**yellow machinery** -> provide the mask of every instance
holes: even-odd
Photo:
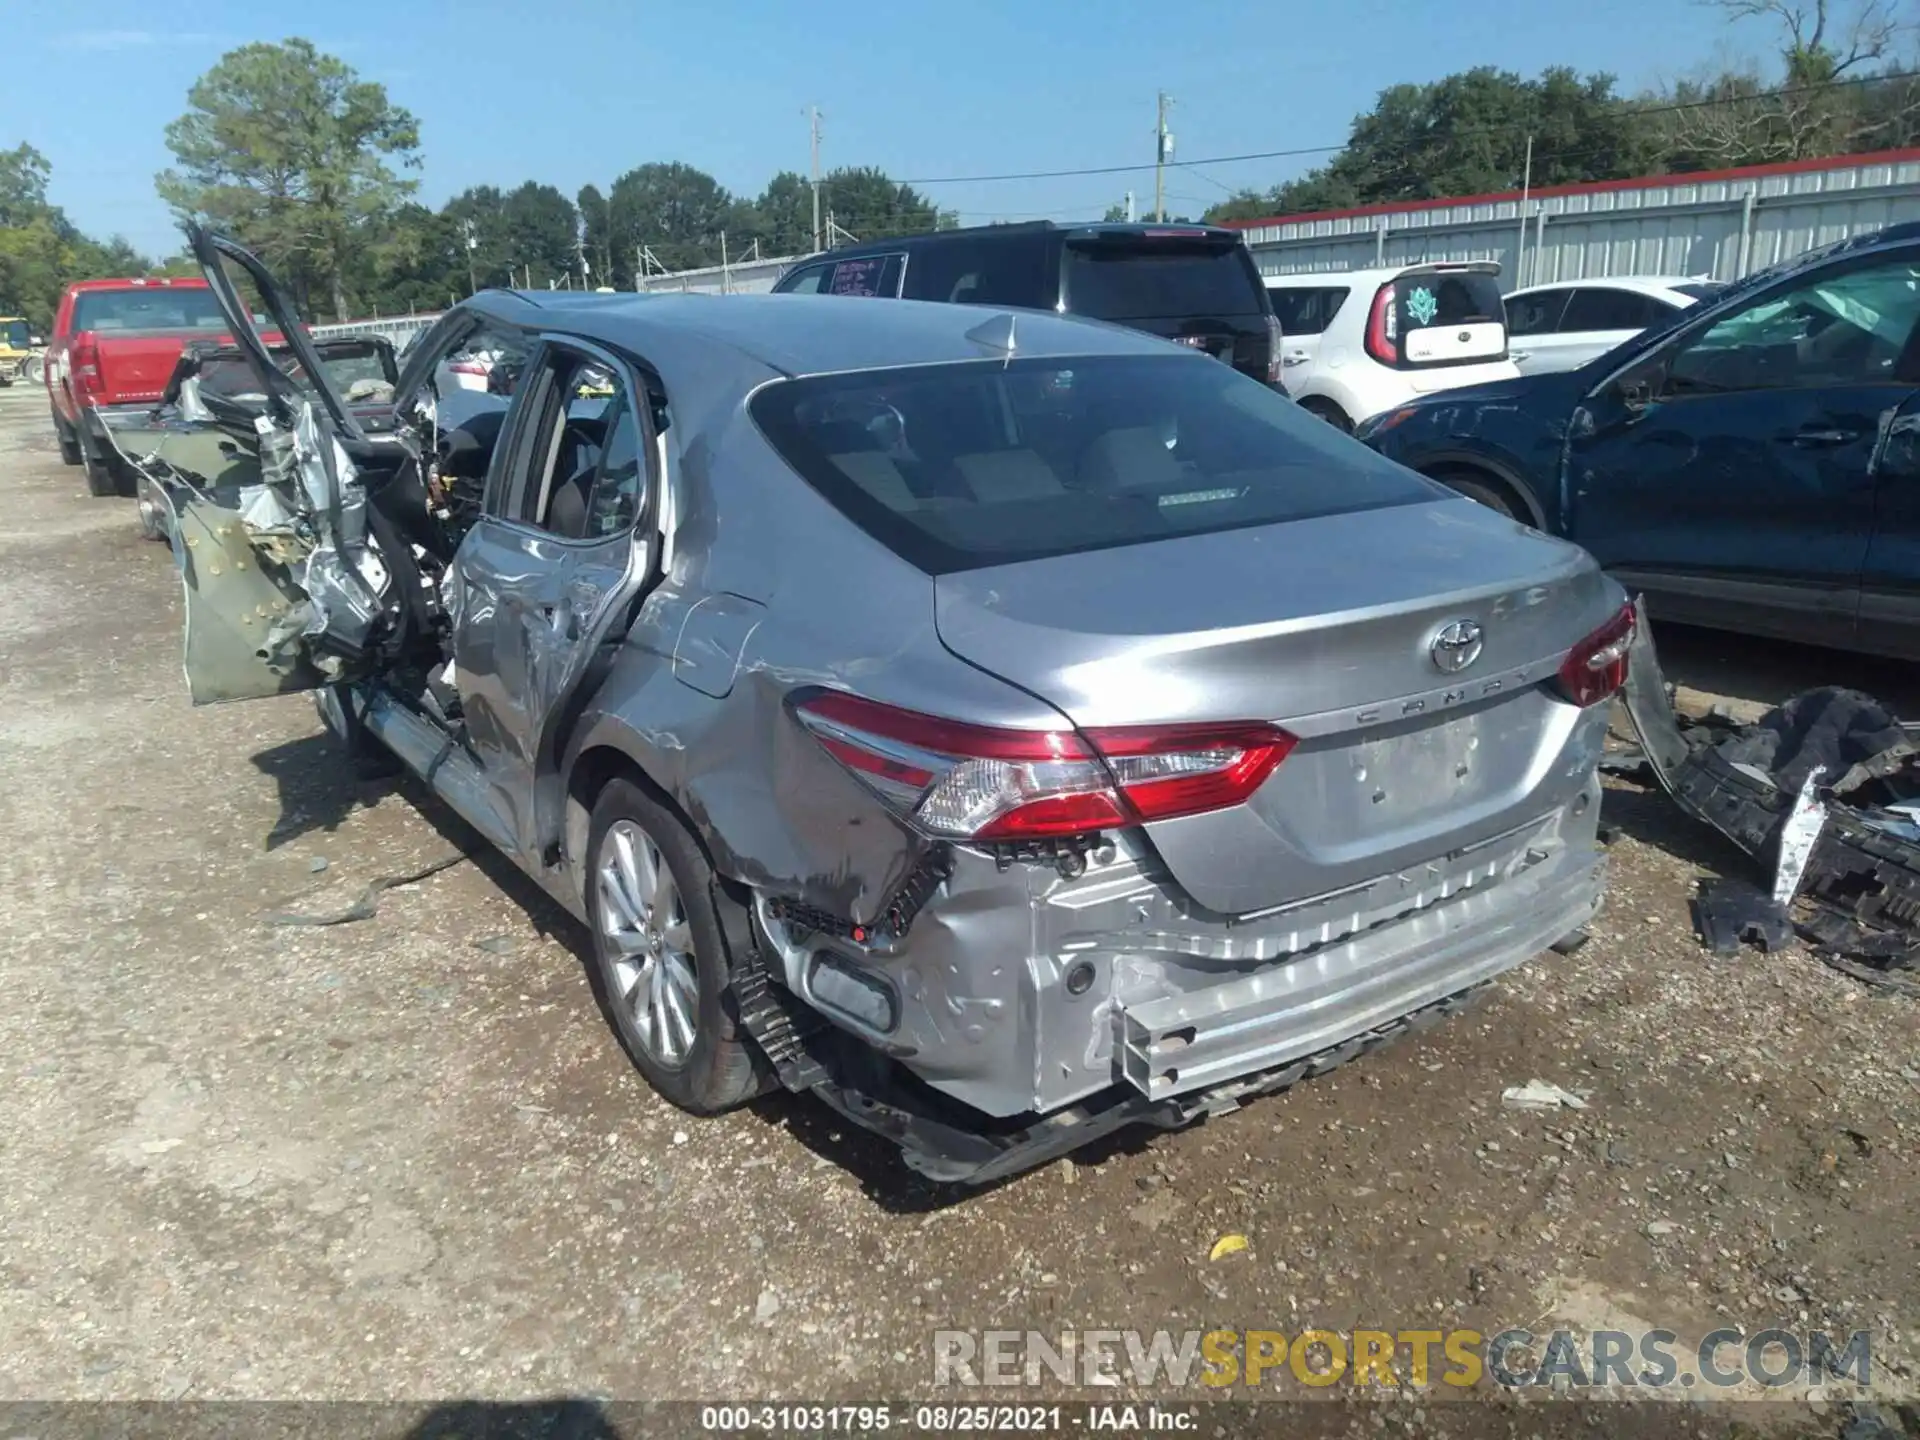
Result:
[[[17,379],[36,382],[42,378],[44,342],[40,336],[31,333],[30,325],[26,318],[0,315],[0,385],[10,384]]]

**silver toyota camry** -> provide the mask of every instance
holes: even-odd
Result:
[[[210,477],[160,450],[131,458],[168,498],[187,597],[187,673],[200,703],[315,689],[329,723],[362,757],[407,767],[589,926],[604,1005],[633,1061],[662,1095],[692,1111],[716,1112],[775,1085],[807,1091],[898,1144],[923,1175],[976,1183],[1021,1170],[1131,1122],[1174,1126],[1290,1084],[1446,1010],[1499,973],[1579,937],[1601,900],[1596,763],[1635,622],[1624,596],[1585,555],[1393,465],[1208,355],[1126,330],[1042,313],[850,298],[488,294],[454,308],[412,350],[389,427],[365,428],[316,363],[278,364],[260,352],[260,413],[228,427],[254,468]],[[233,242],[197,231],[191,238],[244,343],[254,336],[233,277],[244,274],[297,352],[309,343],[270,274]],[[495,355],[485,390],[441,385],[450,355]]]

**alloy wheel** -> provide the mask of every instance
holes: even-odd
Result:
[[[600,930],[612,952],[608,967],[612,1001],[631,1022],[636,1040],[652,1061],[672,1069],[684,1064],[695,1040],[698,1021],[698,978],[686,908],[662,850],[638,824],[622,818],[609,827],[603,842],[597,876]]]

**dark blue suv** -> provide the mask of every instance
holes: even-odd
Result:
[[[1584,546],[1631,590],[1645,592],[1658,618],[1908,658],[1920,658],[1920,224],[1907,224],[1833,245],[1756,274],[1578,369],[1439,393],[1366,421],[1357,436],[1382,453],[1475,499]]]

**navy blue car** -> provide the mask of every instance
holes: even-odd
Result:
[[[1920,223],[1842,242],[1756,274],[1576,370],[1442,392],[1371,419],[1357,435],[1383,454],[1525,522],[1580,543],[1631,590],[1643,592],[1657,618],[1907,658],[1920,658]]]

